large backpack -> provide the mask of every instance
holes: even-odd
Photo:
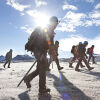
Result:
[[[47,43],[45,35],[43,32],[43,30],[39,27],[35,29],[31,34],[29,38],[27,43],[25,45],[25,50],[29,51],[34,52],[34,49],[37,48],[37,49],[42,51],[44,49],[47,47]]]
[[[74,45],[73,44],[71,51],[71,53],[74,53],[74,50],[76,46]]]
[[[37,29],[36,29],[33,31],[28,39],[28,41],[25,45],[25,50],[33,52],[35,47],[36,47],[37,41],[39,37],[39,31],[40,31],[38,27]]]

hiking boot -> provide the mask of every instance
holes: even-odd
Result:
[[[80,72],[80,69],[76,69],[74,70]]]
[[[43,89],[39,90],[39,93],[46,93],[50,92],[50,89],[48,87],[47,89]]]
[[[96,62],[93,62],[93,64],[96,64]]]
[[[24,80],[24,81],[26,84],[27,88],[31,88],[31,84],[30,83],[27,79],[26,77]]]
[[[73,68],[73,66],[71,65],[68,66],[71,68]]]
[[[95,69],[94,68],[94,67],[90,67],[89,70]]]
[[[69,63],[69,67],[72,68],[73,68],[72,63]]]
[[[85,67],[86,66],[82,65],[81,68]]]
[[[64,67],[59,67],[58,70],[62,70],[63,68]]]

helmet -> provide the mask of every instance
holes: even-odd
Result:
[[[84,41],[84,45],[85,43],[87,46],[88,42],[89,41]]]
[[[83,42],[79,42],[79,45],[83,44],[81,43]]]
[[[57,23],[59,23],[58,18],[56,16],[52,16],[50,19],[50,22]]]

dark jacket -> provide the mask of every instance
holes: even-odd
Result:
[[[54,35],[55,35],[54,31],[51,30],[50,26],[47,27],[43,29],[42,29],[39,27],[36,28],[32,33],[28,41],[25,46],[25,49],[29,51],[34,52],[35,49],[36,51],[36,49],[41,52],[47,51],[49,48],[49,44],[47,43],[51,43],[51,45],[54,45]]]
[[[6,61],[11,61],[12,59],[12,51],[10,51],[6,53]]]
[[[85,52],[86,52],[86,48],[84,44],[82,44],[78,46],[78,52],[79,56],[81,56],[82,57],[86,55]]]

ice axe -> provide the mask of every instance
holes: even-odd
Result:
[[[36,64],[37,60],[35,60],[35,62],[33,64],[24,76],[17,86],[18,88],[24,79],[28,74],[35,64]]]
[[[28,74],[33,67],[37,61],[36,59],[35,62],[33,64],[24,76],[17,86],[18,88],[19,86],[22,82],[24,79]],[[38,61],[41,60],[44,54],[43,53]]]

